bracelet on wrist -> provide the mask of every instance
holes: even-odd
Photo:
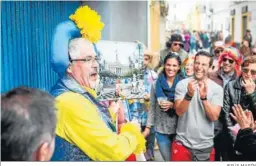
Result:
[[[187,93],[186,92],[185,98],[187,101],[191,101],[192,99],[192,97]]]

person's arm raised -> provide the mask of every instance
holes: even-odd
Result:
[[[216,92],[214,93],[213,100],[217,102],[211,103],[207,100],[207,85],[206,80],[204,81],[199,83],[199,89],[200,97],[202,101],[204,108],[205,111],[207,116],[211,121],[215,121],[218,120],[220,114],[223,98],[223,90],[220,91],[216,93]]]
[[[198,85],[196,80],[192,79],[188,84],[186,89],[184,86],[181,82],[177,84],[175,91],[175,109],[178,116],[182,116],[188,109],[190,102],[194,95],[194,93]],[[187,92],[186,90],[187,88]]]

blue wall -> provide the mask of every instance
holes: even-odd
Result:
[[[13,2],[12,1],[8,2],[1,2],[1,92],[5,92],[15,87],[22,85],[38,88],[49,91],[57,79],[57,75],[53,71],[50,66],[50,58],[51,52],[50,52],[52,36],[54,29],[58,23],[69,19],[69,15],[73,13],[80,6],[81,2],[77,1],[65,1],[61,2],[53,1],[35,1],[31,2],[27,1]]]

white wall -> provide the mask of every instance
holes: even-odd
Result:
[[[166,36],[165,30],[166,32],[166,19],[165,18],[161,16],[160,19],[160,33],[159,31],[160,35],[159,34],[160,38],[160,49],[164,49],[165,47],[166,38],[165,34]]]
[[[229,27],[230,21],[229,23],[230,17],[230,2],[228,1],[221,1],[221,3],[220,3],[213,1],[211,5],[212,9],[213,7],[214,13],[212,15],[212,19],[213,19],[212,23],[213,31],[222,31],[224,36],[224,39],[229,33]]]
[[[175,21],[179,22],[181,21],[185,23],[186,23],[188,14],[192,12],[190,11],[193,11],[193,7],[196,5],[196,1],[194,0],[188,1],[190,0],[168,0],[169,8],[167,19],[168,19],[168,28],[170,29],[174,29],[179,27],[177,26],[175,26]],[[176,15],[176,20],[174,20],[174,18]],[[173,6],[177,5],[176,6],[176,7]],[[187,24],[186,26],[188,26]]]
[[[248,8],[249,8],[249,10],[251,13],[251,21],[249,23],[249,28],[251,31],[253,38],[253,45],[256,41],[256,2],[254,1],[255,2],[251,2]]]
[[[253,37],[253,42],[255,42],[256,40],[256,2],[251,1],[249,2],[245,2],[240,4],[234,5],[236,6],[231,6],[231,10],[234,9],[235,9],[235,34],[234,38],[235,42],[240,43],[242,39],[242,15],[241,10],[242,12],[242,7],[246,6],[247,4],[248,8],[248,12],[251,13],[251,20],[249,20],[248,25],[248,29],[250,29]]]
[[[242,24],[241,11],[243,6],[247,5],[247,3],[241,3],[243,4],[239,4],[234,7],[232,7],[232,10],[235,9],[235,28],[234,33],[235,31],[234,37],[234,41],[238,43],[241,43],[242,34],[241,29],[242,28],[241,25]]]

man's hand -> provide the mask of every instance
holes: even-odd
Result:
[[[193,97],[194,93],[196,90],[196,89],[198,86],[197,80],[193,79],[191,80],[190,81],[188,84],[187,88],[188,92],[187,92],[190,97]]]
[[[148,137],[149,133],[150,135],[150,128],[146,127],[142,134],[143,134],[143,135],[145,138]]]
[[[173,108],[174,104],[173,102],[167,101],[163,101],[160,103],[160,107],[164,110],[162,111],[167,111],[171,108]]]
[[[207,96],[207,85],[206,80],[199,82],[199,88],[200,98],[206,98]]]
[[[115,114],[118,113],[120,108],[121,108],[121,104],[120,101],[111,101],[110,105],[109,106],[109,107]]]
[[[252,130],[255,130],[256,128],[256,123],[255,125],[256,121],[254,121],[253,115],[251,111],[246,110],[245,113],[247,117],[250,121],[251,125],[250,126]]]
[[[251,128],[252,124],[250,123],[253,123],[251,119],[252,118],[248,118],[240,105],[236,105],[236,104],[231,108],[233,109],[233,113],[230,113],[231,117],[240,125],[241,129],[250,128]]]
[[[246,94],[252,94],[255,90],[255,86],[256,88],[255,82],[251,79],[247,80],[242,80],[242,86],[245,88]]]

